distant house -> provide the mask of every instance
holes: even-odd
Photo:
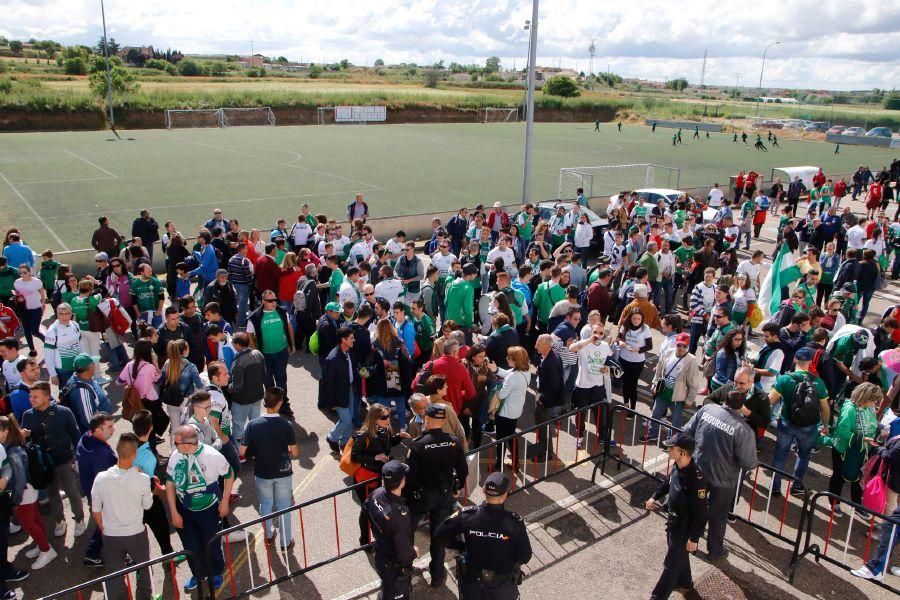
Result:
[[[265,63],[265,57],[260,54],[255,54],[252,56],[243,56],[239,57],[238,64],[242,67],[262,67]]]
[[[154,50],[152,46],[143,46],[139,47],[129,46],[124,46],[115,54],[125,60],[130,56],[135,56],[135,54],[140,57],[140,61],[133,61],[141,63],[154,57]]]

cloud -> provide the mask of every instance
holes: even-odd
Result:
[[[743,83],[757,82],[763,47],[775,40],[783,42],[769,51],[765,80],[774,85],[823,88],[890,87],[896,85],[900,58],[900,3],[891,0],[757,0],[752,6],[736,0],[693,0],[689,2],[642,0],[611,4],[587,0],[544,0],[540,10],[538,62],[588,70],[588,47],[592,39],[596,44],[595,72],[608,65],[621,75],[654,79],[682,76],[697,82],[704,50],[708,52],[707,83],[731,84],[739,72]],[[110,34],[121,43],[176,48],[188,53],[248,53],[251,39],[257,52],[313,61],[348,59],[355,64],[371,64],[377,57],[389,62],[481,62],[490,55],[501,56],[506,67],[524,66],[529,36],[522,26],[531,16],[531,3],[526,0],[310,0],[291,0],[197,0],[179,3],[129,3],[107,0],[107,20]],[[4,0],[4,17],[0,33],[12,38],[52,38],[65,43],[95,44],[101,32],[96,0]]]

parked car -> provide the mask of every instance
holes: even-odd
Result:
[[[539,203],[537,207],[540,219],[549,221],[555,213],[558,206],[563,206],[568,212],[574,204],[574,202],[566,201],[561,202],[553,201],[545,201]],[[590,223],[594,232],[594,240],[601,240],[604,232],[608,227],[608,220],[599,216],[591,209],[582,206],[581,211],[587,214]]]
[[[826,133],[831,134],[841,134],[845,131],[846,127],[841,125],[835,125],[828,129]]]
[[[756,121],[755,128],[770,129],[782,129],[784,126],[781,121],[769,119]]]
[[[871,137],[882,137],[891,138],[893,134],[891,128],[887,127],[875,127],[866,132],[864,136]]]
[[[803,132],[825,132],[828,128],[828,124],[825,122],[814,122],[803,128]]]
[[[852,127],[845,129],[842,133],[842,135],[853,136],[861,136],[865,134],[864,128],[860,127]]]

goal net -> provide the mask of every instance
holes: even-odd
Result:
[[[270,107],[258,107],[254,108],[221,108],[222,115],[221,124],[222,127],[238,126],[274,126],[276,122],[275,116]]]
[[[167,109],[165,112],[165,125],[166,129],[181,128],[204,127],[222,127],[222,109]]]
[[[479,109],[478,117],[480,122],[487,123],[517,122],[519,110],[517,107],[509,108],[491,107]]]
[[[678,189],[680,184],[680,168],[645,163],[637,164],[561,168],[559,178],[558,199],[563,200],[577,198],[577,188],[582,188],[588,198],[615,194],[621,191],[652,187]]]

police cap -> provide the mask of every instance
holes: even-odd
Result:
[[[689,453],[693,453],[695,446],[695,439],[690,435],[683,432],[679,432],[662,442],[663,446],[667,448],[678,447]]]
[[[486,496],[496,497],[501,496],[507,492],[510,484],[510,480],[508,476],[500,472],[494,472],[487,476],[484,486],[484,491]]]
[[[399,483],[406,475],[409,469],[408,465],[396,460],[391,460],[382,467],[382,481],[386,486],[390,486]]]

